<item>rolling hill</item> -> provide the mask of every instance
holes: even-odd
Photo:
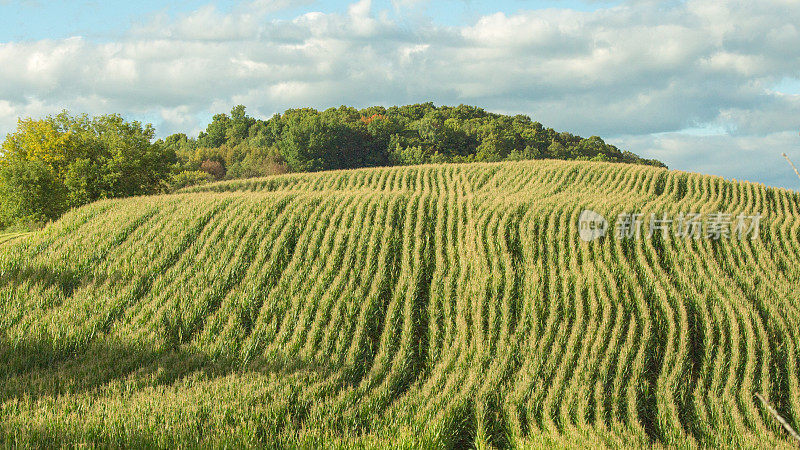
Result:
[[[566,161],[432,165],[295,174],[201,186],[170,195],[100,201],[72,211],[42,231],[1,245],[0,259],[0,443],[81,444],[144,446],[245,445],[328,447],[612,447],[671,446],[796,448],[796,444],[754,396],[761,393],[795,429],[800,425],[800,196],[793,191],[640,165]],[[584,209],[608,221],[592,241],[582,239]],[[695,212],[706,221],[683,237],[681,225]],[[737,229],[740,216],[750,218],[747,229]]]

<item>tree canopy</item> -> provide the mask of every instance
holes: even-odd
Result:
[[[254,119],[246,115],[244,105],[235,106],[230,114],[217,114],[196,140],[181,134],[170,136],[164,142],[174,150],[187,169],[197,170],[204,160],[216,160],[225,166],[227,179],[271,174],[278,163],[291,171],[314,171],[360,167],[449,162],[493,161],[547,158],[556,159],[578,159],[633,163],[663,166],[659,161],[644,159],[606,143],[598,136],[586,138],[548,128],[524,115],[513,116],[490,113],[481,108],[464,105],[453,107],[425,103],[389,108],[378,106],[361,109],[345,106],[319,111],[311,108],[291,109],[265,120]]]
[[[100,199],[156,193],[167,178],[176,162],[176,155],[167,146],[152,144],[156,130],[150,125],[125,121],[121,116],[113,114],[91,118],[85,115],[72,116],[66,112],[43,119],[19,119],[16,131],[7,135],[0,156],[0,226],[20,222],[38,222],[55,219],[68,209]]]
[[[643,158],[606,143],[597,135],[586,138],[548,128],[524,115],[506,115],[491,113],[474,106],[435,106],[432,102],[405,106],[357,108],[346,106],[319,111],[311,108],[290,109],[265,120],[249,117],[243,104],[235,106],[229,114],[216,114],[206,128],[195,139],[181,132],[156,141],[153,125],[126,121],[119,115],[73,116],[66,112],[41,119],[20,119],[16,131],[7,135],[0,154],[0,228],[19,222],[40,222],[54,219],[68,209],[100,199],[156,193],[210,180],[254,177],[282,173],[410,164],[538,159],[578,159],[664,166],[661,162]]]

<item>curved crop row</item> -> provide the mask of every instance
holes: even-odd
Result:
[[[763,395],[794,428],[800,428],[800,315],[796,287],[800,282],[800,196],[792,191],[643,166],[567,161],[537,161],[516,163],[414,166],[286,175],[193,187],[173,195],[98,202],[72,212],[42,231],[2,243],[0,259],[0,444],[155,446],[195,445],[483,447],[634,447],[656,445],[685,447],[792,448],[791,439],[754,396]],[[679,235],[677,218],[689,213],[711,214],[730,213],[730,234],[717,239]],[[587,243],[581,239],[579,218],[587,208],[608,219],[606,236]],[[762,215],[758,236],[739,238],[733,227],[739,215]],[[617,239],[622,216],[640,213],[639,236]],[[674,221],[650,234],[650,220],[668,217]]]

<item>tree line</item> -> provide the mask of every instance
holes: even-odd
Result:
[[[282,173],[412,164],[540,159],[571,159],[618,162],[664,166],[660,161],[643,158],[606,143],[597,136],[586,138],[548,128],[524,115],[513,116],[491,113],[477,107],[465,105],[453,107],[425,103],[389,108],[378,106],[361,109],[345,106],[320,111],[310,108],[291,109],[263,120],[247,116],[245,106],[238,105],[228,114],[217,114],[196,138],[180,133],[156,140],[153,125],[127,120],[116,114],[93,117],[64,113],[39,119],[19,119],[16,130],[5,137],[0,155],[0,229],[11,226],[28,227],[55,219],[68,209],[100,199],[170,192],[181,187],[215,180],[266,176]]]

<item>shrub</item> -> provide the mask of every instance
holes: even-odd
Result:
[[[204,172],[212,176],[217,180],[221,180],[225,177],[226,171],[223,165],[219,161],[209,160],[205,160],[200,166],[200,171]]]

